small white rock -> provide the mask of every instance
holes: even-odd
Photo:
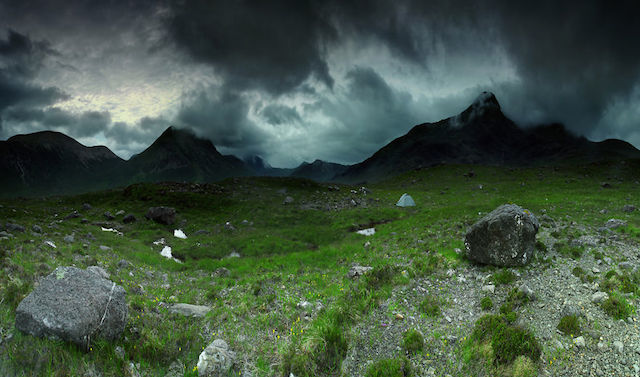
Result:
[[[187,237],[184,232],[180,229],[176,229],[175,231],[174,229],[174,237],[182,239],[187,239]]]
[[[579,348],[584,348],[586,345],[584,337],[580,336],[581,337],[574,338],[573,341],[575,345]]]
[[[620,341],[614,341],[613,344],[614,349],[619,353],[622,354],[624,350],[624,346],[622,342]]]
[[[495,291],[495,285],[491,284],[490,285],[486,285],[482,287],[482,291],[484,292],[488,292],[493,294]]]

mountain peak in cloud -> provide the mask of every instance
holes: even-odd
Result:
[[[472,101],[471,107],[477,109],[495,109],[500,110],[500,105],[494,94],[492,92],[484,91],[480,95],[479,94],[473,102]]]

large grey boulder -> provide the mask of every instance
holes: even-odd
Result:
[[[15,322],[16,328],[28,334],[39,337],[52,337],[72,342],[82,347],[87,347],[94,338],[101,337],[108,340],[114,340],[120,337],[126,325],[128,310],[126,302],[126,293],[123,288],[93,272],[71,267],[59,267],[49,275],[42,279],[37,287],[17,306]]]
[[[484,217],[472,226],[466,235],[465,241],[466,255],[469,259],[479,263],[505,267],[526,265],[533,255],[536,235],[539,228],[539,223],[536,217],[527,210],[512,204],[507,204],[499,207]]]
[[[219,377],[228,376],[230,371],[233,366],[236,356],[234,352],[229,349],[229,347],[225,341],[221,339],[216,339],[204,349],[200,356],[197,364],[198,374],[201,377],[205,376],[210,377]]]
[[[175,221],[175,216],[176,212],[174,208],[168,207],[150,207],[145,217],[148,219],[152,220],[161,224],[170,225]]]

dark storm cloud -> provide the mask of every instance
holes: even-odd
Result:
[[[178,125],[193,129],[197,134],[207,137],[218,147],[244,155],[260,153],[262,144],[266,142],[267,135],[250,120],[248,116],[250,107],[245,98],[237,94],[226,91],[221,91],[217,88],[208,88],[190,93],[179,111],[177,118]]]
[[[290,124],[297,123],[302,121],[300,115],[295,108],[283,105],[275,104],[266,106],[265,108],[261,110],[260,115],[270,124],[275,125],[286,124]]]
[[[393,88],[375,71],[368,67],[356,67],[347,73],[345,78],[347,85],[344,91],[339,93],[336,99],[324,98],[306,109],[311,112],[318,112],[335,118],[336,126],[327,129],[320,134],[320,139],[330,147],[330,151],[316,151],[324,154],[323,158],[352,163],[374,152],[387,142],[405,132],[418,122],[416,103],[410,94]]]
[[[87,111],[80,114],[74,114],[54,107],[45,109],[18,107],[12,107],[3,112],[3,120],[21,132],[30,132],[38,130],[52,129],[63,132],[73,137],[80,138],[93,136],[106,130],[111,123],[111,118],[108,112]]]
[[[200,61],[211,64],[225,77],[227,85],[235,89],[259,88],[271,93],[279,94],[290,91],[298,86],[311,75],[330,87],[334,84],[324,57],[325,40],[331,37],[333,30],[320,16],[311,2],[295,0],[261,1],[218,1],[196,0],[184,2],[173,2],[171,15],[168,21],[170,34],[179,46],[183,48],[195,58]]]

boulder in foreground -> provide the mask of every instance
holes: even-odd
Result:
[[[527,210],[512,204],[507,204],[499,207],[474,224],[468,232],[465,239],[466,256],[470,259],[479,263],[505,267],[526,265],[530,260],[534,251],[535,237],[540,225],[537,218]]]
[[[200,355],[197,365],[199,377],[219,377],[228,376],[233,365],[236,357],[235,353],[229,349],[229,347],[225,341],[221,339],[216,339],[204,349]]]
[[[123,288],[93,272],[71,267],[58,267],[55,271],[41,280],[40,284],[18,305],[16,312],[16,328],[26,333],[39,337],[52,337],[72,342],[82,347],[87,347],[94,339],[99,337],[109,340],[114,340],[120,337],[126,325],[128,310],[126,302],[126,293]]]
[[[173,224],[175,220],[175,216],[176,212],[174,208],[168,207],[151,207],[145,216],[146,218],[154,221],[161,224],[169,225]]]

